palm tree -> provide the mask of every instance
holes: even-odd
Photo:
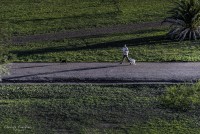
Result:
[[[198,39],[200,36],[200,5],[198,1],[199,0],[180,0],[179,2],[175,2],[176,6],[176,7],[169,11],[169,14],[171,14],[171,16],[166,18],[163,22],[163,23],[166,22],[171,24],[171,29],[168,34],[171,38],[177,40],[181,41],[185,39],[194,40]]]

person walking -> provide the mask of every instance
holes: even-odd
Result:
[[[126,43],[122,49],[123,55],[122,62],[119,64],[122,64],[124,62],[125,58],[127,59],[130,64],[131,64],[131,62],[128,56],[129,52],[128,47],[127,48]]]

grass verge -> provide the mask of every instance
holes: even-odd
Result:
[[[50,85],[47,84],[43,85],[1,85],[0,88],[0,132],[3,133],[60,133],[111,133],[145,133],[151,134],[160,133],[196,133],[200,132],[199,123],[200,112],[198,107],[184,112],[167,108],[162,106],[159,98],[163,95],[167,86],[163,85],[127,85],[129,86],[121,85],[116,86],[114,85],[107,86],[101,85],[102,86],[94,85]]]
[[[47,42],[30,43],[19,45],[11,44],[13,45],[6,46],[10,53],[16,55],[16,59],[13,61],[20,62],[81,62],[119,62],[122,58],[122,54],[121,49],[125,43],[129,48],[130,52],[130,56],[138,61],[147,62],[162,62],[185,61],[200,61],[200,47],[198,42],[193,42],[189,41],[179,42],[172,41],[166,38],[165,35],[168,31],[165,29],[150,29],[148,30],[138,31],[131,34],[119,34],[106,36],[97,37],[79,38],[69,39]]]
[[[161,100],[164,106],[177,110],[188,111],[186,110],[195,109],[197,107],[199,107],[200,101],[200,94],[199,96],[200,88],[200,82],[193,85],[179,85],[168,87],[166,91],[162,97],[161,96]]]

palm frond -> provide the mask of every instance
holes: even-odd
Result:
[[[192,40],[193,39],[195,40],[199,38],[200,36],[200,7],[199,0],[180,0],[182,1],[175,2],[175,7],[168,11],[168,12],[171,16],[164,19],[162,23],[169,23],[170,25],[171,30],[168,33],[168,35],[172,38],[180,41],[186,39]]]

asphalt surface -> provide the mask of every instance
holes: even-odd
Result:
[[[169,82],[173,83],[186,82],[194,82],[200,79],[200,62],[195,62],[173,63],[169,62],[161,63],[153,63],[139,62],[134,65],[129,65],[127,62],[121,65],[118,63],[10,63],[10,75],[3,76],[2,82],[5,83],[17,83],[17,82],[21,83],[25,82],[30,83],[39,83],[43,82],[52,83],[59,83],[57,82],[66,83],[79,83],[77,82],[86,83],[140,83],[163,82]]]
[[[66,31],[56,32],[41,34],[34,35],[20,36],[15,36],[11,38],[11,43],[17,44],[21,44],[31,42],[46,41],[61,40],[67,38],[83,38],[95,36],[109,35],[113,34],[126,33],[131,33],[140,30],[145,30],[153,28],[159,28],[164,26],[168,26],[167,22],[166,24],[165,22],[162,26],[160,21],[156,22],[147,22],[132,24],[117,25],[104,27],[89,28],[85,29],[73,30]]]

